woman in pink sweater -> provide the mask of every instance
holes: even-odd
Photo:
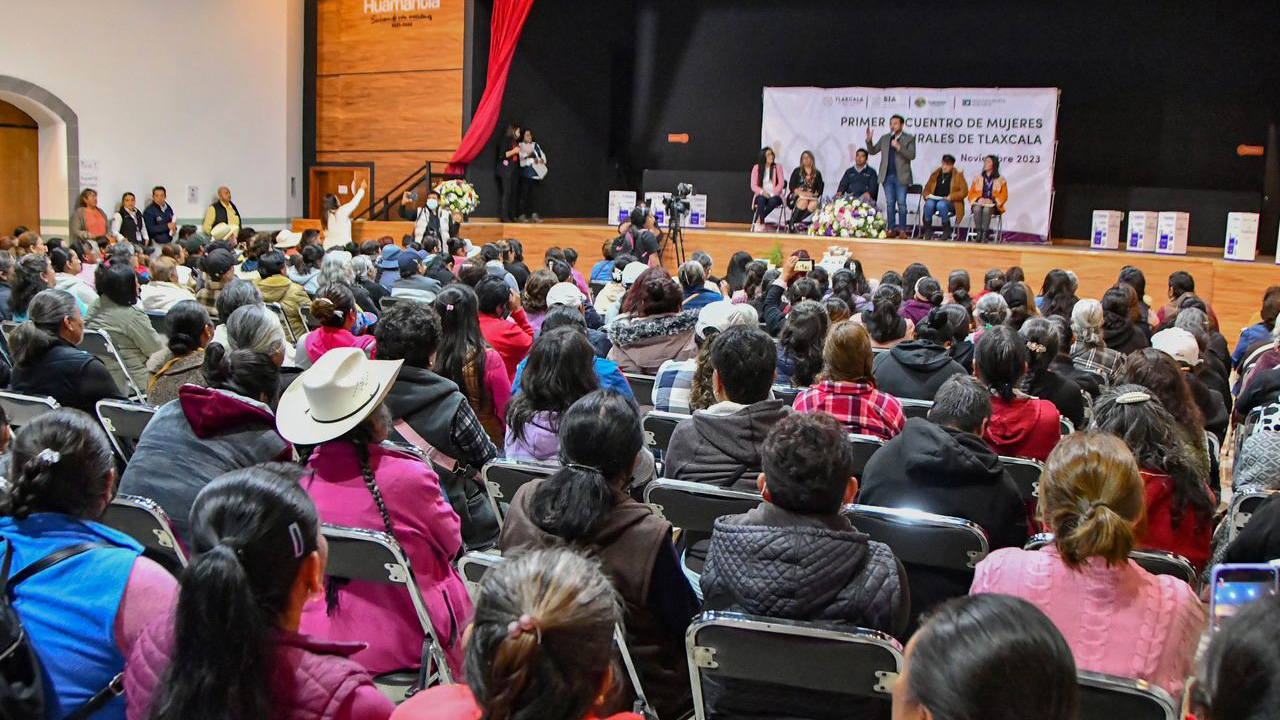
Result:
[[[1050,455],[1040,485],[1040,513],[1043,522],[1055,533],[1055,542],[1037,552],[1002,548],[979,564],[970,593],[1002,593],[1024,598],[1045,612],[1067,638],[1079,669],[1149,681],[1180,697],[1185,678],[1190,674],[1196,645],[1205,622],[1203,609],[1193,590],[1178,578],[1152,575],[1128,558],[1146,521],[1144,485],[1137,464],[1128,448],[1116,437],[1096,432],[1077,432],[1062,439]]]

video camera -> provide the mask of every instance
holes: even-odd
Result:
[[[689,201],[690,196],[695,192],[691,183],[679,183],[676,187],[675,192],[670,195],[663,198],[663,204],[669,216],[679,217],[690,212],[691,207]]]

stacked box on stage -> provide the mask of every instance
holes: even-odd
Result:
[[[1124,216],[1124,212],[1111,210],[1094,210],[1092,224],[1092,234],[1090,246],[1093,249],[1119,249],[1121,237],[1121,226]]]
[[[1158,213],[1151,211],[1130,211],[1128,218],[1128,238],[1126,247],[1129,251],[1140,252],[1151,252],[1155,250],[1158,237]]]
[[[1230,260],[1253,261],[1256,257],[1259,223],[1260,217],[1258,213],[1238,212],[1230,212],[1227,217],[1224,253],[1224,258]]]
[[[610,223],[615,225],[627,221],[632,210],[636,206],[637,193],[633,191],[611,190],[609,194],[607,216]]]
[[[1189,221],[1189,212],[1164,211],[1159,213],[1157,222],[1158,228],[1158,237],[1156,252],[1162,254],[1176,254],[1185,255],[1186,251]]]
[[[689,197],[690,212],[683,218],[682,227],[700,229],[705,229],[706,225],[707,196],[703,194],[694,194]],[[657,224],[661,227],[666,227],[669,220],[664,201],[672,195],[668,192],[649,192],[645,194],[645,200],[650,202]]]

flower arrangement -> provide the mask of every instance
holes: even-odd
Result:
[[[475,211],[479,204],[479,197],[474,187],[468,181],[457,179],[443,181],[433,188],[441,196],[441,205],[451,212],[467,215]]]
[[[886,224],[876,207],[857,198],[845,196],[827,203],[817,210],[809,228],[809,234],[815,236],[862,238],[886,238]]]

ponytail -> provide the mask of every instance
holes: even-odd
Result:
[[[636,458],[643,446],[643,435],[635,408],[625,396],[613,390],[595,390],[574,403],[562,416],[559,428],[561,470],[540,484],[533,496],[530,511],[531,519],[539,528],[572,544],[589,542],[600,530],[623,495],[621,489],[630,476]]]
[[[939,282],[934,278],[927,276],[917,281],[914,290],[916,294],[926,302],[935,307],[941,306],[944,300],[944,296],[941,289]]]
[[[110,446],[100,425],[83,412],[69,409],[59,409],[41,415],[27,423],[13,441],[7,491],[0,498],[0,514],[22,521],[34,513],[51,512],[95,520],[102,512],[111,471],[114,467]]]
[[[1051,322],[1044,317],[1029,318],[1019,333],[1024,339],[1027,352],[1028,376],[1022,383],[1023,388],[1039,387],[1051,372],[1050,368],[1059,351],[1059,334]]]
[[[206,347],[203,370],[209,388],[230,391],[274,407],[278,397],[280,376],[278,367],[272,358],[262,353],[249,350],[236,350],[229,353],[221,343],[213,342]]]
[[[15,365],[19,367],[29,367],[41,360],[50,347],[60,340],[60,330],[65,319],[79,314],[75,298],[64,290],[46,289],[34,295],[27,306],[28,320],[20,324],[10,333],[9,342]]]
[[[898,313],[902,300],[902,291],[895,285],[882,283],[872,296],[872,310],[868,313],[864,313],[864,323],[872,339],[881,343],[889,342],[898,338],[898,330],[904,324]]]
[[[1066,564],[1073,569],[1085,565],[1089,558],[1101,557],[1110,565],[1123,564],[1136,546],[1140,529],[1145,523],[1145,497],[1143,481],[1134,457],[1122,440],[1112,435],[1096,431],[1074,433],[1062,439],[1048,458],[1040,486],[1040,515],[1055,534],[1055,545]]]
[[[993,326],[983,334],[980,342],[976,343],[974,361],[975,373],[990,388],[991,392],[1005,402],[1012,401],[1015,397],[1015,390],[1020,384],[1026,372],[1027,362],[1027,351],[1025,342],[1019,334],[1007,325]]]
[[[269,463],[224,474],[202,489],[192,505],[189,539],[194,556],[182,576],[174,623],[174,642],[169,665],[158,683],[149,720],[227,720],[270,717],[273,709],[270,683],[273,652],[272,634],[280,615],[290,607],[292,589],[305,560],[318,549],[319,522],[314,505],[298,482],[304,470],[294,465]]]

